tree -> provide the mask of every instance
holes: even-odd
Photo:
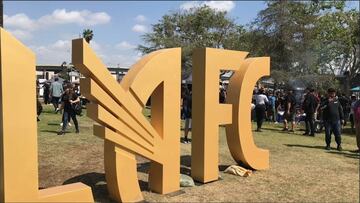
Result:
[[[84,29],[82,34],[85,39],[87,43],[91,43],[89,42],[93,39],[94,33],[93,35],[93,30],[89,29]]]
[[[256,42],[258,46],[253,46],[257,50],[253,50],[254,53],[260,52],[271,57],[272,68],[278,70],[292,72],[311,72],[315,60],[312,58],[314,27],[314,22],[317,16],[317,11],[316,6],[310,2],[290,1],[283,0],[279,1],[269,1],[267,4],[267,8],[259,12],[257,17],[254,21],[251,26],[250,32],[256,34],[251,34],[253,37],[252,41]]]
[[[139,45],[138,48],[142,53],[146,54],[156,50],[165,48],[182,47],[182,69],[183,77],[187,77],[191,72],[192,64],[191,59],[193,51],[196,48],[210,47],[215,48],[223,48],[232,49],[235,43],[230,42],[231,39],[234,39],[243,28],[235,24],[233,20],[228,17],[226,12],[219,12],[205,6],[199,8],[195,8],[188,11],[180,11],[171,13],[163,16],[160,21],[152,26],[152,32],[146,34],[142,36],[145,45]]]
[[[325,16],[337,14],[341,16],[352,16],[344,11],[345,1],[292,1],[282,0],[280,1],[269,1],[266,8],[258,13],[258,16],[252,24],[250,31],[252,37],[257,37],[251,41],[257,42],[257,46],[252,46],[259,49],[251,51],[254,53],[261,52],[265,55],[269,55],[271,58],[272,69],[293,72],[296,74],[314,74],[323,73],[319,63],[329,63],[334,57],[324,58],[322,52],[326,51],[321,49],[325,43],[329,43],[330,39],[326,42],[320,33],[329,32],[327,33],[338,32],[339,28],[334,27],[332,24],[337,23],[335,19],[330,19]],[[329,25],[331,28],[324,29]],[[355,36],[349,33],[348,36]],[[331,49],[327,51],[333,52]],[[346,47],[350,47],[348,44]]]
[[[61,65],[62,69],[59,73],[58,72],[59,77],[63,78],[65,81],[70,81],[69,71],[68,70],[68,66],[65,60]]]
[[[318,64],[322,73],[326,73],[329,72],[335,75],[348,73],[351,80],[360,72],[360,42],[359,35],[360,37],[359,24],[359,13],[354,9],[345,12],[343,7],[334,12],[330,12],[326,13],[320,17],[317,22],[318,33],[317,34],[317,39],[319,43],[317,48],[319,56],[319,60]]]

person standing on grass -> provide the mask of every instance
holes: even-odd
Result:
[[[268,96],[269,102],[269,111],[271,116],[270,117],[270,121],[274,122],[274,124],[277,120],[276,104],[276,100],[277,100],[276,96],[274,95],[272,91],[269,91],[269,98]]]
[[[351,124],[351,132],[354,133],[355,128],[354,130],[355,125],[354,127],[355,124],[354,111],[355,108],[354,108],[356,101],[356,97],[357,96],[353,95],[351,97],[351,106],[349,119]]]
[[[352,108],[354,121],[356,136],[357,145],[358,149],[352,152],[359,153],[360,153],[360,100],[358,100],[353,104]]]
[[[344,124],[342,125],[346,126],[347,125],[347,121],[348,121],[351,108],[351,102],[349,98],[343,93],[342,94],[338,93],[338,100],[340,103],[342,107],[344,115]]]
[[[54,82],[51,83],[50,88],[50,94],[51,100],[53,104],[55,109],[55,113],[57,113],[59,110],[59,103],[61,96],[64,93],[62,84],[58,81],[60,79],[56,76],[55,75]]]
[[[295,112],[296,101],[295,97],[293,94],[293,90],[289,89],[285,98],[284,106],[285,112],[284,126],[283,131],[295,132],[294,131],[295,124],[296,110]],[[289,123],[291,123],[291,129],[288,128]]]
[[[37,121],[40,121],[39,117],[43,110],[43,108],[39,100],[39,91],[40,89],[39,82],[37,79],[36,84],[36,94],[37,110]]]
[[[191,85],[188,85],[188,86],[185,90],[183,102],[183,106],[184,110],[183,110],[185,118],[184,138],[184,141],[182,141],[186,144],[191,142],[190,141],[188,138],[188,134],[192,127],[191,128],[192,122],[192,89]]]
[[[337,149],[338,151],[342,151],[341,140],[341,125],[344,124],[344,115],[341,103],[340,103],[336,97],[336,93],[335,89],[329,87],[328,92],[328,97],[325,101],[321,106],[321,108],[323,111],[323,117],[325,129],[325,139],[326,145],[325,149],[330,151],[331,138],[331,134],[334,133],[336,144],[337,142]]]
[[[261,129],[263,122],[265,118],[266,104],[270,103],[267,97],[264,93],[264,89],[261,88],[255,96],[255,108],[257,123],[257,127],[256,131],[258,132],[262,132]]]
[[[45,105],[50,104],[49,96],[50,92],[50,86],[46,81],[43,85],[44,90],[43,94],[44,100]]]
[[[317,109],[319,102],[315,95],[314,94],[314,89],[310,88],[307,88],[307,93],[303,102],[303,109],[305,114],[306,114],[305,118],[305,122],[306,128],[305,133],[302,135],[306,135],[315,136],[315,113]]]
[[[76,113],[73,107],[75,104],[80,102],[80,100],[79,98],[74,91],[72,87],[70,87],[66,89],[61,99],[62,99],[62,103],[61,107],[63,107],[63,119],[62,123],[63,123],[61,131],[58,132],[58,135],[64,135],[65,133],[65,131],[69,121],[71,120],[69,118],[70,116],[73,121],[76,129],[76,133],[79,133],[79,129],[78,122],[76,117]]]

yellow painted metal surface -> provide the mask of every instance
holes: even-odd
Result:
[[[192,106],[193,112],[191,173],[193,178],[200,182],[207,183],[218,179],[218,139],[219,125],[226,125],[227,138],[230,151],[235,160],[244,164],[254,169],[264,169],[268,168],[269,162],[269,155],[268,151],[257,149],[254,144],[251,130],[250,107],[253,89],[257,80],[261,77],[269,74],[270,67],[269,58],[255,58],[245,59],[247,52],[224,50],[208,48],[194,50],[193,61],[193,102]],[[219,78],[220,70],[231,70],[235,72],[235,77],[230,80],[228,97],[226,104],[219,104]]]
[[[38,170],[37,137],[36,108],[36,91],[34,78],[36,74],[35,69],[35,54],[22,44],[4,29],[0,28],[0,63],[1,67],[0,80],[0,94],[1,92],[0,106],[0,202],[93,202],[91,188],[81,183],[77,183],[40,190],[38,190]],[[18,96],[21,92],[21,98]]]
[[[245,60],[231,78],[228,88],[227,103],[233,104],[232,116],[233,120],[232,124],[226,126],[226,131],[227,141],[232,157],[239,163],[256,170],[264,170],[269,168],[269,151],[262,149],[256,147],[253,139],[251,125],[251,112],[250,105],[253,93],[253,89],[257,81],[262,77],[270,74],[270,57],[258,57],[256,58],[249,58]]]
[[[149,186],[152,191],[163,194],[179,191],[180,167],[180,105],[181,49],[177,48],[156,51],[144,57],[133,65],[120,84],[113,78],[105,66],[83,39],[73,39],[72,61],[75,66],[85,77],[81,82],[82,93],[92,102],[88,106],[88,116],[98,123],[94,127],[94,134],[104,139],[104,151],[105,171],[109,195],[116,201],[129,202],[142,201],[143,197],[138,183],[136,155],[143,156],[151,161],[149,173]],[[270,73],[270,59],[266,57],[245,59],[247,52],[203,48],[196,50],[193,57],[193,94],[192,175],[195,180],[205,183],[218,180],[218,137],[219,125],[225,125],[227,139],[230,151],[235,161],[257,170],[269,169],[269,151],[256,147],[251,131],[250,106],[253,89],[257,80]],[[35,102],[36,94],[35,82],[32,76],[35,76],[35,55],[27,48],[1,28],[0,39],[0,92],[1,96],[0,103],[0,202],[93,202],[91,188],[81,183],[78,183],[38,190],[37,130]],[[235,72],[230,80],[226,104],[219,104],[219,78],[220,70],[231,70]],[[151,100],[151,121],[144,117],[142,111],[149,97]],[[23,100],[18,97],[19,91],[22,95]]]
[[[139,201],[143,199],[138,183],[136,168],[136,154],[151,160],[149,175],[149,186],[152,191],[162,194],[170,193],[179,190],[180,168],[180,99],[181,53],[179,48],[159,50],[150,54],[133,65],[120,84],[113,78],[105,66],[83,39],[75,39],[73,43],[72,62],[86,78],[81,81],[82,93],[93,102],[88,105],[88,116],[101,124],[94,126],[94,134],[105,139],[105,171],[109,193],[114,200],[126,202]],[[150,122],[143,116],[142,111],[150,95],[152,105]]]

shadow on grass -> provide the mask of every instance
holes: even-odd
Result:
[[[291,144],[284,144],[285,146],[290,147],[298,147],[307,148],[322,149],[324,150],[326,148],[323,146],[313,146],[305,145]]]
[[[330,151],[327,153],[334,154],[342,155],[348,158],[359,159],[360,159],[360,154],[358,153],[350,153],[342,151],[343,152],[337,151]]]
[[[94,173],[89,173],[74,177],[64,182],[63,185],[68,184],[79,182],[86,184],[87,186],[91,187],[93,195],[95,201],[100,202],[114,202],[116,201],[112,201],[109,197],[109,194],[107,188],[105,177],[105,174],[101,173],[97,173],[93,172]]]
[[[60,126],[60,123],[50,122],[47,124],[50,126]]]
[[[87,186],[91,187],[94,199],[97,202],[102,202],[115,203],[115,201],[111,200],[108,193],[106,180],[105,175],[104,173],[100,173],[92,172],[94,173],[89,173],[74,177],[64,182],[63,185],[79,182],[80,182],[87,185]],[[149,191],[148,182],[143,181],[139,179],[139,184],[141,191]]]
[[[107,187],[105,175],[104,173],[100,173],[92,172],[93,173],[89,173],[74,177],[67,180],[63,183],[63,185],[68,184],[79,182],[80,182],[87,185],[87,186],[91,187],[94,199],[97,202],[115,202],[110,199]],[[191,157],[188,155],[184,155],[186,156],[181,156],[181,173],[183,174],[190,175],[190,173]],[[149,171],[150,166],[150,162],[147,162],[143,163],[137,164],[137,168],[138,172],[144,173],[148,173]],[[149,183],[145,181],[141,180],[138,180],[141,191],[149,191]]]
[[[191,168],[190,170],[191,164],[191,156],[189,155],[182,155],[180,159],[181,166],[180,170],[181,174],[190,175],[191,173]],[[147,162],[143,163],[137,164],[137,168],[138,172],[145,173],[149,173],[150,163],[151,162]]]
[[[52,130],[42,130],[39,132],[42,132],[53,133],[57,135],[57,133],[60,131]],[[66,133],[67,133],[67,132],[66,131]]]
[[[360,154],[358,153],[353,153],[349,151],[326,151],[327,153],[334,154],[342,155],[348,158],[360,159]],[[305,145],[289,144],[284,144],[285,146],[292,147],[297,147],[308,148],[323,149],[325,152],[324,147],[325,146],[311,146]],[[331,148],[332,150],[336,150],[336,148]]]
[[[274,128],[262,127],[261,129],[263,130],[274,131],[279,133],[284,132],[288,133],[285,131],[281,131],[283,130],[281,128],[277,128],[279,129]]]
[[[301,133],[305,130],[298,129],[300,130],[296,129],[295,132],[285,131],[283,131],[283,128],[272,128],[264,127],[260,129],[264,130],[271,131],[278,133],[293,135],[300,135],[296,133],[298,132],[302,132]]]
[[[231,165],[220,165],[218,166],[219,170],[220,171],[224,171]]]

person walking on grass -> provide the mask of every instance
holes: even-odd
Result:
[[[284,125],[283,131],[285,131],[294,132],[295,123],[296,111],[296,107],[295,109],[296,104],[296,100],[294,95],[293,94],[293,90],[289,89],[285,98],[284,106],[285,110],[285,114]],[[288,128],[289,122],[291,125],[291,129]]]
[[[338,151],[342,151],[341,140],[341,125],[344,124],[344,115],[342,107],[340,103],[336,97],[336,93],[335,89],[329,87],[328,92],[328,97],[325,101],[321,106],[321,108],[323,112],[323,118],[325,129],[325,139],[326,145],[325,149],[330,151],[331,138],[331,134],[334,133],[336,144],[337,142],[337,149]]]
[[[261,129],[263,122],[265,118],[266,104],[270,103],[267,97],[264,93],[264,89],[260,89],[256,95],[255,96],[255,108],[257,124],[257,128],[256,131],[258,132],[262,132]]]
[[[315,95],[314,94],[314,89],[310,88],[307,88],[307,93],[303,102],[303,109],[305,114],[306,114],[305,118],[305,122],[306,128],[305,133],[302,135],[306,135],[315,136],[315,113],[317,109],[319,102]]]
[[[59,103],[61,96],[64,93],[62,84],[58,81],[60,79],[56,76],[55,75],[54,82],[51,83],[50,90],[50,97],[52,102],[55,109],[55,113],[57,113],[59,110]]]
[[[61,131],[58,132],[58,135],[64,135],[65,133],[65,131],[69,121],[71,120],[69,118],[70,116],[73,121],[75,126],[76,132],[77,133],[79,133],[79,129],[78,122],[76,117],[76,113],[73,107],[73,105],[74,105],[80,102],[80,100],[79,98],[74,91],[72,87],[70,87],[66,89],[61,99],[62,99],[62,103],[61,107],[63,108],[63,119],[62,123],[63,123]]]

